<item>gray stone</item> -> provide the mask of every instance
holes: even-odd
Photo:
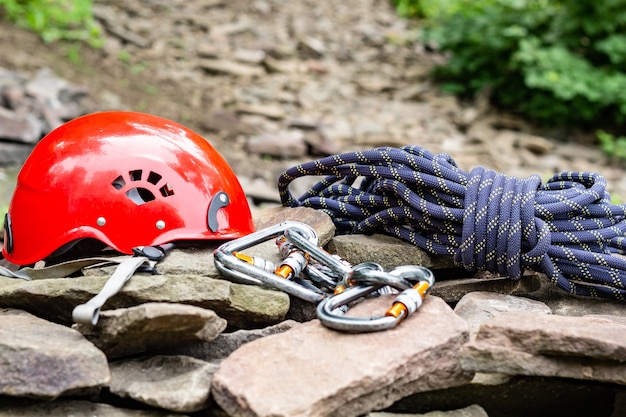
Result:
[[[626,385],[626,323],[602,317],[573,317],[517,312],[506,312],[496,316],[481,326],[475,340],[465,345],[461,350],[461,361],[465,369],[481,372],[493,372],[509,374],[551,376],[610,382]]]
[[[534,291],[527,293],[528,297],[540,300],[550,307],[554,315],[579,316],[595,314],[600,314],[626,317],[626,311],[623,301],[616,300],[602,299],[591,297],[574,296],[563,291],[557,287],[543,274],[538,274],[540,279],[538,288]]]
[[[468,322],[470,331],[470,341],[475,336],[481,324],[487,321],[491,318],[501,313],[509,311],[515,311],[542,314],[551,314],[550,308],[542,302],[514,296],[489,292],[473,292],[464,296],[455,306],[454,311],[456,314],[462,317]]]
[[[265,117],[272,119],[282,119],[286,116],[285,112],[282,107],[272,104],[240,104],[237,108],[237,113],[257,115]],[[266,133],[265,136],[261,136],[261,139],[272,138],[271,134]],[[281,138],[284,136],[290,140],[294,140],[288,135],[284,134],[280,136]],[[301,154],[295,156],[302,156]]]
[[[52,402],[46,402],[24,405],[5,405],[0,408],[0,417],[48,417],[53,416],[76,417],[82,416],[113,417],[184,417],[183,414],[157,410],[143,410],[113,407],[115,406],[102,403],[97,403],[81,400],[60,400]]]
[[[525,273],[520,280],[514,280],[508,277],[502,277],[483,271],[478,271],[473,276],[471,272],[466,272],[462,270],[454,271],[436,271],[438,280],[431,293],[432,294],[442,298],[451,304],[456,303],[466,295],[473,292],[490,292],[523,296],[534,294],[536,290],[542,286],[544,275],[535,273]],[[462,278],[464,275],[469,275],[469,277]]]
[[[300,158],[306,155],[307,150],[307,146],[304,140],[304,135],[302,131],[295,130],[272,133],[267,133],[260,135],[250,137],[247,144],[247,148],[249,152],[260,155],[266,155],[278,158]]]
[[[0,107],[0,138],[3,139],[19,141],[29,144],[33,144],[39,141],[43,135],[43,125],[36,117],[31,114],[20,115],[13,111]]]
[[[236,113],[233,113],[221,110],[220,111],[216,110],[209,113],[201,122],[202,127],[213,132],[217,131],[226,133],[229,135],[235,136],[240,134],[245,135],[249,135],[257,133],[257,128],[240,120]]]
[[[262,416],[337,416],[357,416],[369,411],[384,408],[400,398],[415,392],[443,388],[467,383],[473,374],[461,371],[457,356],[459,348],[467,339],[467,325],[440,299],[430,296],[420,310],[393,329],[384,332],[352,334],[327,329],[317,320],[301,324],[286,332],[256,340],[241,347],[224,360],[213,378],[212,392],[215,400],[230,415]],[[380,297],[362,302],[350,310],[350,314],[383,314],[394,298]]]
[[[176,356],[157,356],[126,361],[124,360],[111,363],[111,380],[110,389],[113,394],[134,399],[143,403],[176,412],[194,412],[209,407],[209,400],[211,381],[217,365],[190,357],[181,355]]]
[[[501,130],[493,139],[493,141],[504,140],[512,140],[512,141],[516,147],[526,149],[534,154],[541,155],[551,152],[556,146],[553,141],[546,138],[534,135],[528,133],[510,130]]]
[[[96,326],[77,324],[73,326],[106,354],[109,359],[118,358],[134,354],[180,346],[185,346],[199,341],[208,342],[216,338],[226,327],[226,320],[219,317],[213,311],[194,306],[169,303],[147,303],[134,307],[103,311]]]
[[[428,254],[418,247],[395,237],[380,234],[368,235],[363,235],[355,234],[353,235],[339,235],[334,237],[328,245],[329,250],[355,265],[360,263],[373,261],[378,263],[387,270],[400,265],[412,264],[424,266],[430,268],[449,268],[455,266],[451,257],[447,256],[434,256]]]
[[[299,221],[309,225],[315,230],[318,236],[320,246],[325,246],[331,240],[335,233],[336,228],[329,215],[323,212],[311,208],[301,207],[292,208],[282,207],[275,207],[261,210],[255,213],[254,218],[255,228],[259,230],[287,221]]]
[[[265,72],[263,68],[259,66],[253,66],[233,61],[218,59],[203,58],[198,60],[199,67],[210,73],[215,73],[220,74],[231,75],[239,77],[256,77],[265,74]]]
[[[187,304],[212,310],[234,327],[246,328],[270,325],[282,321],[289,309],[289,298],[285,293],[256,286],[237,284],[224,280],[189,274],[173,275],[152,275],[140,273],[132,277],[117,295],[108,300],[104,307],[109,310],[125,307],[130,307],[149,302],[163,302]],[[76,305],[86,302],[98,293],[109,276],[83,276],[85,277],[45,279],[29,281],[9,278],[0,278],[0,305],[25,309],[50,320],[71,324],[71,312]]]
[[[242,346],[257,339],[271,335],[282,333],[294,327],[298,322],[291,320],[287,320],[277,324],[260,329],[253,329],[249,330],[245,329],[238,330],[230,333],[222,333],[213,340],[208,342],[203,342],[186,345],[182,345],[173,346],[163,351],[164,354],[175,355],[184,355],[189,356],[206,361],[214,361],[226,358],[233,352]]]
[[[239,177],[239,181],[247,197],[253,201],[254,201],[257,206],[263,203],[271,203],[274,205],[280,205],[280,196],[274,184],[267,181],[261,178],[256,178],[252,179],[244,177]]]
[[[43,320],[24,311],[9,309],[0,309],[0,383],[0,394],[4,395],[46,399],[52,399],[65,395],[73,395],[94,393],[109,382],[110,374],[105,355],[78,332],[69,328]]]

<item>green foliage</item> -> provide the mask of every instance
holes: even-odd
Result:
[[[466,4],[475,3],[469,0],[441,0],[437,1],[415,0],[392,0],[392,4],[396,7],[397,12],[401,16],[409,18],[414,17],[418,17],[433,18],[439,16],[451,14],[464,11]]]
[[[30,29],[39,34],[44,42],[52,42],[60,40],[83,41],[94,47],[102,46],[103,40],[101,30],[93,17],[91,0],[0,0],[0,10],[3,9],[7,18],[18,26]]]
[[[619,126],[626,118],[626,0],[405,0],[418,5],[426,17],[423,40],[435,43],[451,57],[444,66],[438,68],[435,74],[446,90],[469,97],[483,88],[490,87],[495,103],[518,111],[545,125]]]
[[[410,0],[392,0],[393,5],[395,6],[397,11],[400,16],[409,18],[410,17],[419,17],[423,16],[423,13],[421,7],[420,1]]]
[[[626,161],[626,136],[616,136],[601,130],[598,130],[596,134],[600,144],[602,151],[609,156],[617,158],[623,161]]]

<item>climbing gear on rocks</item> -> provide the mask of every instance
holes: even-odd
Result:
[[[407,146],[399,148],[383,147],[365,151],[343,153],[300,164],[285,171],[278,179],[278,188],[283,205],[291,207],[305,206],[321,210],[331,215],[339,233],[387,233],[414,244],[431,254],[454,256],[455,261],[469,270],[485,270],[518,280],[526,268],[545,273],[555,285],[571,294],[626,300],[626,260],[616,255],[625,248],[626,205],[612,204],[606,188],[606,180],[598,174],[586,172],[565,172],[556,174],[543,185],[538,175],[520,179],[477,167],[468,172],[462,171],[448,154],[433,154],[418,146]],[[295,179],[309,175],[326,176],[297,199],[290,193],[289,186]]]
[[[52,131],[37,144],[18,174],[16,188],[4,221],[5,234],[2,254],[10,263],[26,266],[42,261],[55,266],[47,268],[24,268],[15,272],[4,269],[0,274],[29,280],[34,277],[60,277],[58,263],[70,274],[85,266],[85,260],[73,255],[90,247],[89,254],[100,253],[103,248],[111,248],[115,252],[134,256],[121,261],[118,268],[97,296],[74,311],[74,320],[95,324],[101,307],[108,298],[117,293],[138,268],[153,269],[154,262],[163,258],[176,240],[221,240],[238,238],[255,231],[248,202],[235,174],[223,158],[208,141],[189,129],[172,121],[148,114],[122,111],[109,111],[90,114],[72,120]],[[97,257],[92,263],[103,262]]]
[[[321,322],[330,328],[353,332],[367,332],[385,330],[395,326],[419,308],[424,298],[434,283],[434,276],[430,270],[421,266],[407,265],[398,267],[387,273],[378,263],[366,262],[353,266],[336,255],[331,254],[319,247],[319,240],[315,230],[306,224],[294,221],[287,221],[220,245],[214,252],[214,263],[224,277],[238,283],[264,285],[281,290],[298,298],[318,304],[317,312]],[[385,317],[361,319],[343,316],[348,304],[366,296],[393,294],[402,291]],[[245,250],[274,239],[283,261],[278,263],[243,253]]]

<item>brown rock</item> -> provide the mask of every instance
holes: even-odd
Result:
[[[175,346],[182,346],[201,341],[207,342],[216,338],[226,327],[226,320],[219,317],[213,311],[194,306],[170,303],[146,303],[135,307],[106,311],[102,312],[97,326],[78,324],[73,326],[99,348],[104,351],[108,358],[112,359],[153,350],[162,349]]]
[[[525,312],[540,314],[551,314],[550,308],[542,302],[519,297],[491,292],[471,292],[463,297],[455,306],[454,311],[456,314],[462,317],[468,322],[470,330],[470,340],[476,334],[481,324],[487,321],[493,317],[504,312],[510,311]]]
[[[626,325],[622,322],[604,317],[575,317],[515,312],[508,312],[496,316],[481,326],[475,340],[462,347],[462,364],[465,369],[476,371],[526,375],[555,376],[626,384]]]
[[[302,324],[282,334],[265,337],[243,346],[223,361],[213,378],[212,392],[217,403],[229,414],[245,416],[337,416],[355,416],[387,406],[402,397],[415,392],[465,384],[473,375],[460,370],[457,355],[458,349],[467,339],[467,325],[440,299],[431,296],[419,311],[392,330],[374,333],[348,334],[327,329],[317,320]],[[376,314],[389,308],[391,300],[385,296],[358,304],[353,313],[359,314],[358,309]]]

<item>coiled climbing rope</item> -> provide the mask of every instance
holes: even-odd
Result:
[[[544,184],[537,175],[521,179],[477,167],[468,172],[461,170],[449,155],[433,154],[417,145],[399,148],[385,147],[330,156],[294,166],[281,174],[278,180],[278,188],[283,205],[292,207],[303,206],[322,210],[331,216],[339,233],[388,233],[418,246],[431,254],[453,255],[456,262],[469,270],[485,270],[518,280],[526,268],[544,273],[560,288],[572,294],[626,300],[626,259],[620,256],[626,244],[626,206],[611,204],[605,180],[601,175],[587,172],[565,172],[556,174]],[[289,192],[289,184],[297,178],[310,175],[324,177],[298,199]]]

